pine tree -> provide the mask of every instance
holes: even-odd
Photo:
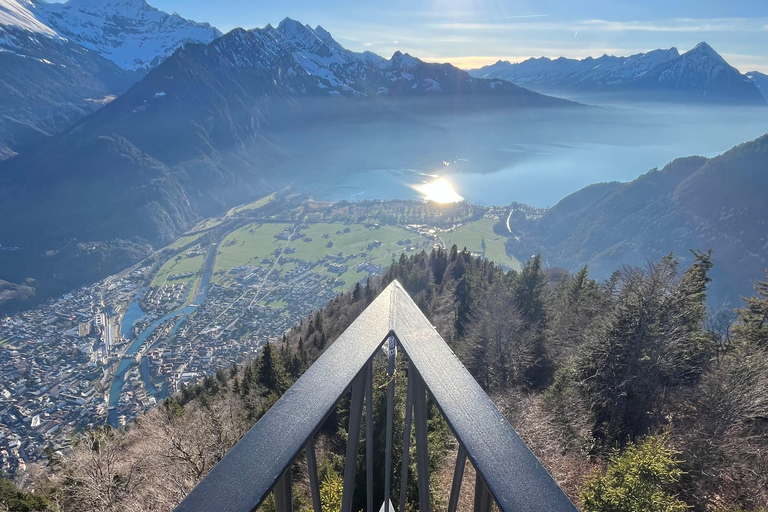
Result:
[[[263,350],[258,377],[258,382],[269,391],[274,391],[281,396],[290,386],[290,382],[286,370],[278,353],[274,349],[271,343],[267,343]]]
[[[533,336],[533,354],[534,362],[527,370],[525,378],[534,388],[543,388],[551,379],[553,372],[551,364],[546,355],[544,330],[546,326],[545,296],[547,279],[542,269],[541,254],[537,255],[527,262],[517,280],[514,296],[517,308]]]
[[[734,328],[734,331],[740,342],[763,349],[768,349],[768,271],[766,271],[766,281],[758,281],[755,285],[756,295],[746,300],[747,304],[744,308],[736,310],[738,316],[738,322]]]

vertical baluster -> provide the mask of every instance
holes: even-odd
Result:
[[[480,473],[476,472],[475,494],[474,505],[474,512],[491,512],[492,497]]]
[[[395,512],[390,510],[392,459],[392,446],[393,440],[392,427],[394,408],[394,376],[396,352],[396,340],[394,336],[390,336],[388,350],[388,375],[387,398],[386,438],[385,459],[385,485],[384,508],[384,512]]]
[[[414,372],[414,414],[417,468],[417,478],[419,494],[419,508],[420,512],[430,512],[429,487],[429,468],[428,451],[427,420],[426,389],[423,381],[418,372]]]
[[[292,512],[291,468],[291,464],[285,471],[274,488],[275,512]]]
[[[399,512],[404,512],[406,502],[407,486],[411,433],[413,405],[413,386],[415,370],[412,363],[409,363],[406,404],[404,433],[403,436],[403,447],[402,464],[400,484],[400,495]]]
[[[344,482],[342,501],[342,512],[351,512],[353,503],[357,456],[359,445],[360,434],[363,404],[365,393],[365,376],[366,372],[364,368],[353,381],[350,405],[348,436],[345,459]]]
[[[317,468],[315,449],[315,438],[313,434],[310,438],[305,449],[307,462],[313,508],[313,512],[322,512],[319,483]]]
[[[371,360],[367,366],[367,374],[365,386],[366,388],[366,395],[365,399],[366,405],[366,472],[367,494],[367,508],[368,512],[374,512],[373,495],[373,406],[372,402],[373,398],[373,383],[372,379],[373,365]]]
[[[463,445],[459,442],[459,446],[457,458],[452,485],[448,508],[448,512],[456,512],[466,463],[467,453]]]

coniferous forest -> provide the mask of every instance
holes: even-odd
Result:
[[[449,251],[423,253],[394,261],[384,274],[337,297],[284,336],[283,341],[266,346],[255,360],[217,372],[120,431],[104,428],[82,434],[70,455],[49,454],[47,463],[29,468],[20,489],[4,481],[0,493],[0,511],[170,511],[390,282],[397,278],[578,508],[588,512],[667,512],[678,511],[759,512],[768,508],[768,280],[756,284],[755,294],[731,314],[707,311],[706,301],[710,272],[717,262],[709,252],[696,252],[693,265],[682,269],[674,254],[641,267],[621,268],[603,283],[591,279],[587,267],[573,275],[558,269],[544,269],[538,255],[527,262],[521,272],[509,271],[454,247]],[[348,408],[344,400],[323,426],[317,440],[324,511],[339,511]],[[430,406],[429,435],[432,497],[436,511],[445,509],[457,446],[435,406]],[[374,363],[374,431],[377,460],[383,460],[386,380],[384,357]],[[394,468],[399,468],[404,415],[406,363],[397,361]],[[299,458],[293,469],[296,510],[311,510],[305,462]],[[355,510],[365,509],[365,444],[360,445]],[[411,504],[418,500],[415,478],[403,483],[395,470],[393,491],[406,484]],[[375,468],[376,501],[383,499],[383,468]],[[470,478],[466,475],[461,503],[471,504]],[[260,510],[269,511],[275,506],[268,498]]]

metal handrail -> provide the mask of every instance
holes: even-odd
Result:
[[[306,450],[315,512],[321,512],[314,451],[314,435],[345,393],[351,388],[350,419],[342,505],[342,512],[351,512],[354,480],[363,406],[366,401],[370,413],[372,359],[387,340],[393,339],[410,360],[402,475],[407,476],[407,446],[412,419],[415,430],[420,512],[429,512],[429,481],[426,430],[426,390],[430,393],[459,442],[459,453],[449,507],[449,512],[455,512],[466,458],[470,459],[476,470],[475,512],[489,512],[493,499],[503,512],[573,512],[577,510],[455,355],[399,283],[395,281],[384,290],[176,508],[176,512],[252,512],[274,489],[277,512],[291,511],[290,466],[301,451]],[[372,461],[368,460],[368,509],[373,512],[371,474]],[[386,465],[391,459],[391,414],[388,414]],[[393,371],[394,355],[390,349],[389,373]],[[389,489],[385,489],[385,509],[389,509]],[[369,459],[371,437],[366,435]],[[401,511],[405,495],[400,493]],[[388,403],[392,402],[392,393],[388,391]]]

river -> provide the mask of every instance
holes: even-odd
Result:
[[[118,414],[116,409],[124,384],[125,375],[136,363],[135,356],[146,340],[154,331],[157,327],[172,318],[179,317],[169,334],[169,338],[174,337],[178,329],[187,317],[192,314],[205,299],[208,292],[217,250],[217,246],[213,245],[209,250],[202,277],[197,289],[196,294],[191,304],[168,314],[154,321],[137,336],[127,349],[119,365],[112,384],[109,395],[109,403],[108,424],[113,427],[118,427]],[[142,288],[127,309],[121,324],[121,332],[125,338],[131,337],[134,323],[144,315],[139,306],[138,302],[145,288]],[[148,393],[164,398],[168,394],[167,383],[165,383],[159,393],[149,377],[147,356],[142,356],[142,377],[146,384]]]

